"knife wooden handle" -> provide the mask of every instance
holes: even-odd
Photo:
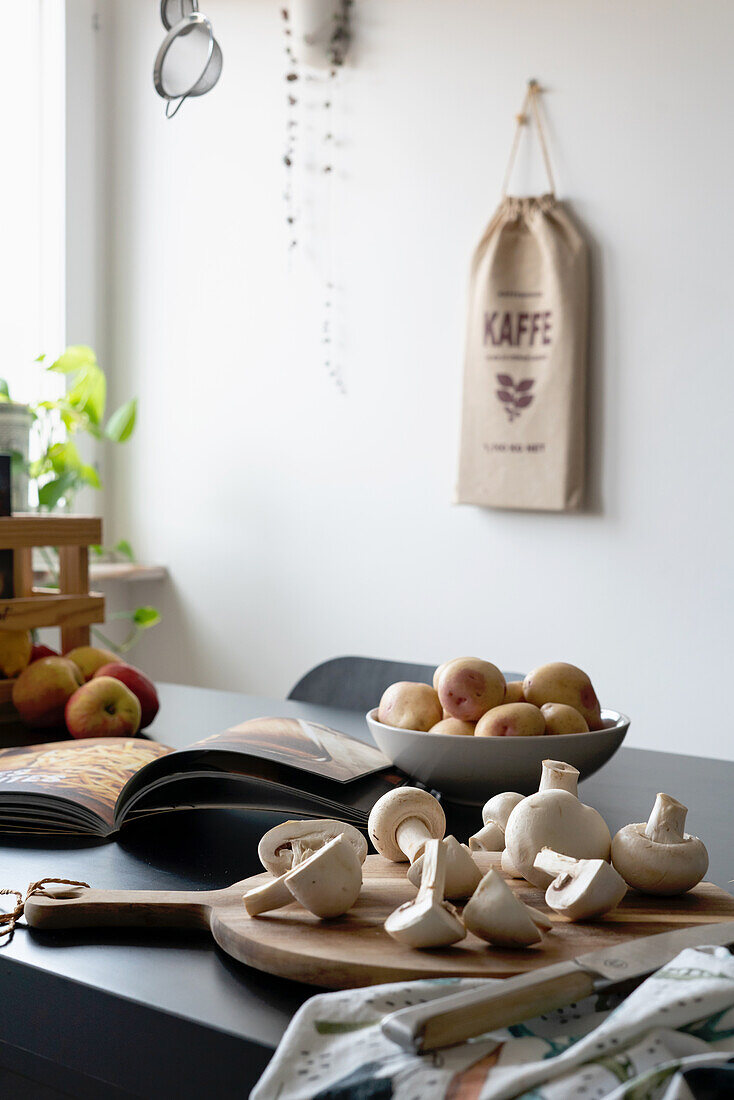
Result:
[[[387,1037],[407,1050],[423,1052],[459,1043],[487,1032],[509,1026],[584,998],[593,992],[595,979],[571,960],[511,978],[495,981],[486,987],[475,988],[441,998],[429,1004],[408,1007],[391,1014],[382,1022],[382,1031]]]

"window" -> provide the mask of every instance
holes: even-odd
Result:
[[[0,181],[1,252],[0,292],[3,338],[3,352],[0,375],[7,379],[13,399],[24,401],[41,397],[42,371],[31,369],[34,358],[41,352],[58,353],[64,342],[64,304],[65,113],[64,0],[25,0],[12,8],[13,34],[5,37],[3,65],[6,92],[3,119],[4,158]]]

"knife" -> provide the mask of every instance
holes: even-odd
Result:
[[[674,958],[683,948],[707,945],[729,945],[734,943],[734,922],[696,926],[639,938],[513,977],[494,982],[488,988],[480,987],[443,997],[433,1003],[410,1006],[386,1016],[381,1026],[385,1036],[405,1049],[417,1053],[452,1045],[551,1011],[622,982],[643,978]]]

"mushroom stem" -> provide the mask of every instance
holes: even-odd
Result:
[[[567,791],[578,797],[578,784],[579,770],[564,762],[547,759],[542,762],[542,771],[538,790],[540,792],[551,789]]]
[[[505,842],[504,837],[504,831],[495,821],[491,821],[485,825],[476,833],[469,838],[469,847],[471,851],[495,851],[499,852],[503,850]]]
[[[285,874],[247,892],[243,898],[245,908],[249,916],[256,916],[291,903],[294,899],[285,882]]]
[[[573,857],[568,856],[548,848],[543,848],[536,856],[534,862],[534,866],[539,869],[554,877],[574,871],[578,868],[579,860]]]
[[[398,825],[396,831],[396,839],[399,847],[408,859],[412,863],[422,854],[428,840],[432,839],[432,835],[422,820],[416,817],[409,817]]]
[[[677,844],[684,840],[684,828],[688,810],[684,805],[670,795],[658,792],[654,806],[645,828],[645,836],[658,843],[665,844]]]

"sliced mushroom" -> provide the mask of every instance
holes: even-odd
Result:
[[[277,825],[264,834],[258,846],[258,855],[263,866],[275,876],[280,876],[308,857],[335,837],[343,834],[351,842],[361,863],[365,860],[368,848],[365,838],[354,826],[334,819],[318,819],[316,820],[290,820]]]
[[[505,846],[505,827],[510,814],[517,804],[522,801],[524,796],[516,792],[504,792],[490,798],[485,804],[482,811],[483,828],[469,838],[469,846],[472,851],[502,851]]]
[[[317,916],[324,919],[337,917],[348,911],[353,906],[360,894],[362,883],[362,865],[354,847],[343,833],[332,840],[308,859],[301,862],[284,876],[287,889],[302,906]]]
[[[553,926],[552,920],[544,913],[532,906],[526,904],[526,908],[530,914],[533,921],[541,931],[550,931]]]
[[[700,839],[683,832],[688,808],[668,794],[658,793],[648,822],[627,825],[616,834],[612,843],[612,862],[627,884],[642,893],[670,896],[686,892],[694,887],[705,875],[709,862],[706,847]]]
[[[366,840],[354,826],[334,819],[290,820],[276,826],[264,834],[258,846],[258,855],[263,866],[275,877],[272,881],[250,892],[250,900],[246,907],[251,916],[288,904],[293,899],[284,892],[284,886],[281,880],[286,873],[300,864],[336,837],[344,836],[354,849],[360,864],[364,863],[368,849]]]
[[[534,866],[535,857],[542,848],[549,847],[554,851],[581,859],[609,859],[611,838],[605,822],[595,809],[581,803],[577,797],[566,790],[548,789],[527,797],[512,811],[506,827],[506,851],[510,862],[523,878],[539,888],[547,889],[554,876]]]
[[[534,867],[553,876],[553,880],[548,887],[545,896],[546,903],[550,908],[573,921],[589,919],[600,916],[616,907],[627,892],[626,882],[609,863],[601,859],[576,859],[544,847],[535,858]]]
[[[542,936],[533,914],[513,892],[499,873],[491,869],[485,875],[463,910],[463,919],[465,927],[479,937],[494,945],[506,947],[521,947],[530,946],[541,941]],[[536,909],[535,916],[542,916]]]
[[[470,897],[476,888],[482,876],[467,847],[459,843],[454,836],[449,836],[440,842],[446,851],[446,869],[444,893],[445,898],[457,900]],[[422,870],[425,857],[425,853],[416,859],[407,872],[407,878],[415,887],[419,887],[422,879]]]
[[[394,862],[415,861],[422,853],[429,839],[443,839],[446,825],[444,811],[436,799],[426,791],[412,787],[400,787],[384,795],[374,804],[368,820],[368,832],[374,846],[381,855]]]
[[[446,868],[446,849],[438,839],[429,839],[425,845],[423,871],[420,888],[415,899],[402,905],[387,918],[384,925],[385,929],[394,939],[413,948],[427,948],[447,946],[465,938],[466,932],[454,907],[444,900],[444,892]]]
[[[352,907],[359,895],[362,883],[361,861],[349,839],[340,833],[307,858],[299,862],[296,867],[264,886],[255,888],[244,895],[243,901],[249,916],[256,916],[296,901],[317,916],[324,918],[339,916]]]

